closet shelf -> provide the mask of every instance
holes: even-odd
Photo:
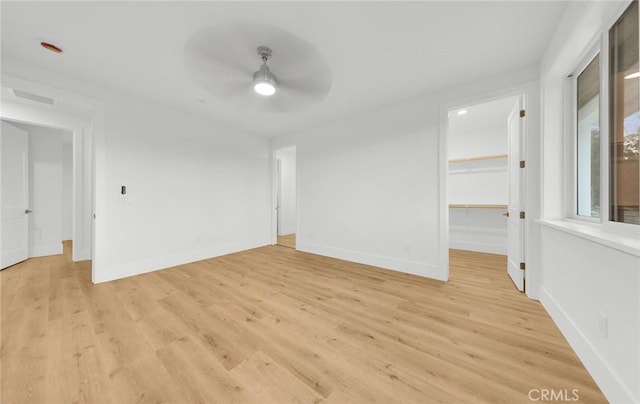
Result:
[[[449,204],[449,208],[461,208],[482,209],[507,209],[508,205],[506,205],[484,204]]]
[[[508,157],[508,155],[506,154],[498,154],[500,155],[495,155],[481,156],[462,158],[455,159],[451,159],[447,162],[451,163],[455,163],[473,161],[487,160],[496,159],[504,159]]]

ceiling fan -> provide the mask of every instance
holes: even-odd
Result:
[[[253,83],[255,92],[264,96],[271,96],[275,94],[277,85],[275,77],[271,72],[267,64],[268,61],[272,54],[271,49],[265,46],[258,46],[257,51],[261,58],[263,63],[259,70],[253,74]]]
[[[222,102],[234,104],[242,108],[254,109],[263,112],[290,112],[309,107],[320,102],[328,94],[331,87],[331,74],[328,66],[319,53],[311,44],[295,35],[276,27],[260,23],[238,22],[231,22],[199,30],[187,41],[184,50],[185,67],[197,85]]]

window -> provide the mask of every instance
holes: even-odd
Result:
[[[609,221],[640,224],[640,139],[639,135],[640,117],[639,76],[638,3],[635,0],[609,31],[609,94],[610,114],[609,143]]]
[[[573,99],[572,104],[573,115],[574,175],[570,181],[574,198],[568,207],[569,217],[598,222],[615,232],[628,234],[627,230],[638,230],[634,225],[640,225],[640,103],[639,16],[638,0],[633,0],[615,23],[602,30],[600,39],[572,76]]]
[[[595,217],[600,217],[600,103],[600,58],[598,54],[588,65],[577,78],[577,157],[577,212],[578,216]]]

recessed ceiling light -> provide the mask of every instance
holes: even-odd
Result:
[[[468,111],[466,110],[460,110],[456,113],[459,115],[462,115],[467,114]]]
[[[44,48],[52,52],[57,53],[62,53],[63,51],[61,48],[55,45],[48,42],[40,42],[40,45]]]
[[[640,77],[640,71],[638,72],[636,72],[628,75],[623,78],[627,79],[631,79]]]

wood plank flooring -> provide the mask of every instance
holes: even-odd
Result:
[[[296,235],[297,234],[293,233],[287,235],[277,236],[277,244],[281,246],[287,247],[295,249],[296,247]]]
[[[68,245],[64,255],[33,259],[1,271],[1,403],[432,403],[529,403],[529,389],[579,390],[580,402],[607,402],[542,307],[515,290],[506,274],[504,257],[459,251],[451,251],[451,281],[446,283],[300,252],[279,246],[265,247],[99,285],[91,284],[89,262],[71,263]]]

